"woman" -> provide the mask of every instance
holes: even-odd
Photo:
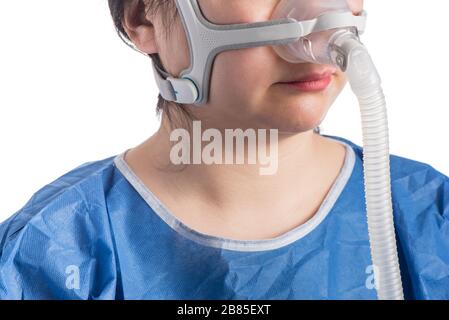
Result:
[[[161,127],[155,134],[138,146],[116,156],[82,165],[38,191],[20,211],[0,226],[1,251],[0,298],[161,299],[376,299],[376,293],[369,245],[363,184],[362,149],[346,139],[321,135],[316,130],[346,83],[346,75],[334,66],[305,63],[290,63],[280,58],[270,46],[222,52],[213,64],[209,102],[202,108],[169,102],[159,97],[158,110],[162,112]],[[392,155],[391,166],[394,215],[405,298],[430,299],[449,298],[449,178],[428,165]],[[187,39],[173,0],[108,0],[114,21],[122,36],[171,75],[179,75],[190,63]],[[201,161],[195,164],[175,163],[173,132],[193,133],[201,123],[200,134],[212,128],[225,136],[226,129],[277,129],[276,143],[266,139],[266,146],[278,153],[275,174],[261,175],[262,162],[226,165]],[[198,0],[202,11],[209,21],[219,24],[247,23],[269,20],[280,0]],[[347,0],[355,15],[363,9],[363,0]]]

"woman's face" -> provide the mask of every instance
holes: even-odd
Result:
[[[203,107],[188,106],[196,117],[203,121],[204,126],[221,129],[228,128],[276,128],[282,133],[297,133],[311,130],[322,122],[330,107],[346,84],[345,74],[333,66],[307,63],[289,63],[278,56],[271,46],[260,47],[221,52],[216,58],[212,69],[209,102]],[[280,0],[198,0],[202,11],[209,21],[218,24],[250,23],[269,20]],[[184,30],[180,21],[178,21],[167,38],[161,33],[156,32],[156,39],[160,56],[168,72],[176,76],[190,65],[188,45]],[[322,73],[327,71],[332,72],[332,80],[329,86],[322,91],[306,92],[281,83],[298,79],[313,72]],[[363,9],[363,0],[347,0],[352,11],[357,14]],[[156,31],[161,28],[155,19]]]

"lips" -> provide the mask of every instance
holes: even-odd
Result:
[[[318,81],[327,78],[336,72],[335,69],[326,69],[312,72],[293,78],[290,80],[284,81],[280,83],[286,84],[291,83]]]
[[[317,70],[297,77],[285,82],[278,83],[286,87],[293,88],[305,92],[313,92],[325,90],[330,84],[332,80],[332,75],[337,71],[334,69],[327,68],[325,69]]]

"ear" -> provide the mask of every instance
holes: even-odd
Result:
[[[132,0],[125,2],[123,21],[123,26],[125,31],[130,39],[139,50],[148,54],[158,53],[154,24],[148,20],[146,12],[146,7],[143,0]]]

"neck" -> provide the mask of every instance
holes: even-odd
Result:
[[[154,167],[165,172],[176,172],[176,179],[167,179],[173,181],[173,189],[200,195],[205,202],[226,212],[258,211],[262,205],[265,210],[286,210],[298,205],[298,201],[311,195],[331,169],[335,171],[335,160],[329,157],[331,143],[335,154],[335,144],[317,134],[312,131],[296,134],[280,134],[275,141],[266,136],[266,147],[270,154],[268,158],[277,162],[274,167],[271,161],[269,170],[270,174],[262,174],[267,167],[267,157],[263,158],[260,146],[252,147],[245,141],[244,164],[238,164],[228,164],[217,164],[217,162],[210,164],[210,160],[205,160],[204,154],[211,150],[210,143],[205,141],[195,142],[193,139],[203,136],[207,129],[203,128],[200,133],[195,132],[195,124],[191,129],[175,134],[179,137],[188,133],[191,144],[186,144],[190,150],[190,156],[183,159],[190,159],[190,165],[173,165],[173,149],[174,145],[181,146],[178,142],[170,141],[170,137],[173,132],[166,126],[161,126],[160,130],[143,145],[148,162]],[[249,164],[250,150],[258,155],[254,164]],[[226,133],[222,130],[217,130],[215,134],[221,133],[223,147],[226,143]],[[276,199],[275,203],[268,201],[268,206],[272,205],[272,208],[267,208],[267,199]],[[227,157],[223,153],[222,157],[214,157],[216,161]],[[195,157],[195,151],[202,150],[198,154],[204,157]],[[292,193],[292,188],[298,191]],[[283,208],[278,208],[281,203]]]

